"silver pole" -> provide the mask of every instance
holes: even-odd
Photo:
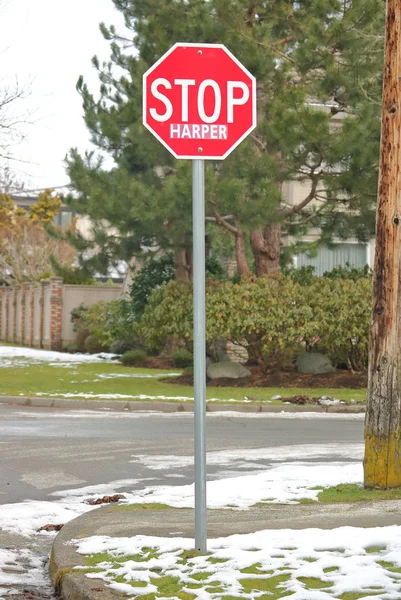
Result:
[[[195,549],[201,553],[206,553],[207,539],[206,482],[206,433],[205,429],[206,421],[206,354],[205,331],[206,324],[205,307],[205,197],[204,160],[194,159],[192,163],[193,221],[193,279],[194,301],[194,395],[195,439]]]

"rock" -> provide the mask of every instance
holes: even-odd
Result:
[[[208,367],[212,364],[213,364],[213,362],[210,357],[206,357],[206,363],[205,361],[206,367],[206,371]]]
[[[307,353],[302,355],[297,358],[296,364],[298,372],[317,375],[318,374],[335,373],[335,368],[333,367],[329,358],[327,355],[316,353]]]
[[[274,395],[276,396],[272,396],[271,399],[272,400],[280,400],[282,399],[281,395]]]
[[[210,379],[225,378],[238,379],[251,376],[251,372],[247,369],[241,364],[234,362],[227,361],[211,364],[207,369],[207,375]]]

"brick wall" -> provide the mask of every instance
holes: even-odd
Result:
[[[74,340],[75,335],[73,331],[70,317],[72,309],[76,308],[81,304],[89,305],[102,300],[109,301],[120,296],[122,292],[122,286],[94,286],[64,285],[61,278],[55,277],[49,280],[43,280],[38,283],[25,283],[19,286],[11,287],[0,287],[0,340],[17,343],[22,345],[55,350],[61,350]]]

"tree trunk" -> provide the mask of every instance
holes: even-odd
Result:
[[[387,0],[387,14],[382,119],[380,176],[378,195],[376,234],[376,249],[373,288],[373,318],[372,322],[367,403],[365,430],[364,483],[367,488],[387,489],[401,486],[401,329],[400,324],[401,294],[400,275],[401,169],[401,122],[400,83],[399,78],[401,71],[401,0]]]
[[[264,227],[263,231],[260,229],[252,231],[250,236],[253,254],[255,259],[256,276],[260,277],[265,277],[276,273],[280,271],[280,258],[281,236],[281,223],[273,223]]]
[[[237,266],[238,274],[241,280],[245,279],[250,276],[250,271],[247,259],[246,252],[246,239],[244,231],[238,228],[237,234],[236,232],[235,237],[235,254]]]
[[[192,270],[192,256],[191,252],[182,248],[180,248],[175,251],[174,259],[175,275],[175,281],[189,282],[191,280]]]

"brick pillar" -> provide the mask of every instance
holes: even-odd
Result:
[[[45,288],[50,285],[50,280],[41,280],[40,283],[41,290],[40,303],[39,301],[40,307],[40,340],[39,347],[42,348],[44,347],[44,323],[45,319],[44,308],[44,298]],[[48,315],[47,318],[49,318]]]
[[[51,291],[50,300],[50,308],[51,312],[50,319],[50,350],[61,350],[62,336],[62,319],[63,297],[63,279],[59,277],[55,277],[50,280]]]

